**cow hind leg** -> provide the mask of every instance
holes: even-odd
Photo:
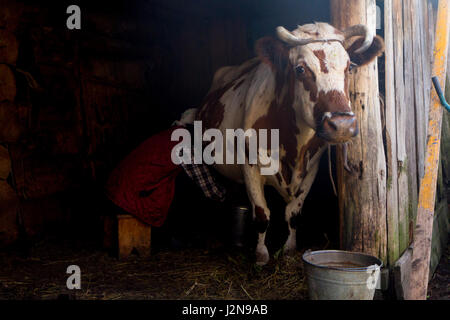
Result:
[[[269,253],[265,243],[266,232],[269,224],[270,216],[270,210],[268,209],[264,194],[264,184],[257,168],[246,165],[244,169],[244,177],[249,198],[252,204],[254,222],[258,233],[258,237],[256,249],[256,265],[266,265],[269,261]]]
[[[256,227],[258,234],[258,239],[256,249],[256,265],[265,265],[269,262],[270,256],[269,258],[269,253],[267,247],[265,243],[266,232],[268,227],[269,222],[270,212],[267,207],[261,207],[257,205],[254,205],[254,219]]]

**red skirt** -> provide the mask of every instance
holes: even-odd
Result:
[[[175,180],[177,176],[182,170],[181,166],[176,165],[172,162],[171,157],[172,148],[179,142],[177,141],[171,142],[171,135],[174,130],[181,127],[172,127],[170,129],[157,134],[144,141],[140,146],[133,151],[114,169],[109,178],[106,185],[106,194],[111,201],[117,206],[130,213],[143,222],[152,226],[161,226],[165,220],[174,196],[175,188]]]

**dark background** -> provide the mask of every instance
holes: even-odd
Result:
[[[291,30],[300,24],[329,20],[329,0],[311,1],[287,0],[278,1],[260,0],[190,0],[154,0],[150,1],[86,1],[62,2],[7,1],[0,20],[0,27],[14,32],[19,44],[19,54],[15,67],[30,73],[39,85],[39,89],[32,89],[22,74],[16,73],[17,94],[13,102],[16,107],[15,120],[20,131],[20,138],[3,142],[10,152],[13,170],[7,181],[17,193],[19,209],[15,220],[2,218],[15,226],[0,222],[1,228],[14,231],[15,235],[7,239],[23,238],[31,242],[44,236],[84,238],[88,236],[99,237],[101,229],[100,215],[105,214],[101,199],[104,184],[111,170],[132,150],[151,135],[167,128],[188,108],[199,106],[210,86],[214,72],[222,66],[239,64],[254,56],[254,43],[259,38],[272,33],[279,24]],[[230,232],[228,223],[232,205],[246,203],[244,187],[232,186],[233,200],[224,204],[211,203],[185,177],[180,176],[175,199],[167,225],[153,233],[157,244],[168,245],[173,234],[181,239],[182,245],[203,242],[207,239],[225,240]],[[308,197],[299,221],[298,238],[300,246],[338,247],[338,214],[337,199],[333,194],[327,168],[327,159],[324,155],[318,177]],[[269,240],[275,248],[283,243],[288,231],[284,221],[284,205],[277,193],[268,188],[267,197],[272,210],[273,225],[269,231]],[[71,4],[79,4],[82,12],[82,30],[66,30],[66,7]]]

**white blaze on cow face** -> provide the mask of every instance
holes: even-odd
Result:
[[[348,54],[340,42],[330,42],[328,43],[312,43],[304,46],[300,46],[290,49],[289,56],[290,62],[294,68],[297,80],[296,89],[296,101],[299,105],[293,106],[304,120],[311,128],[316,129],[319,121],[321,121],[325,113],[340,112],[351,112],[351,105],[348,96],[348,88],[346,85],[349,69],[350,59]],[[330,105],[330,110],[315,110],[320,95],[325,96],[331,92],[341,97],[339,105]]]
[[[298,117],[302,119],[309,127],[315,130],[318,136],[330,142],[344,142],[357,134],[356,118],[351,111],[348,89],[348,78],[350,62],[350,57],[344,46],[345,37],[342,33],[328,24],[317,23],[299,27],[290,34],[297,39],[316,40],[321,41],[288,47],[288,57],[289,65],[294,69],[295,79],[295,102],[293,106]]]

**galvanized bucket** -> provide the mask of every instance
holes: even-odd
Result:
[[[245,236],[247,224],[249,216],[250,209],[246,206],[238,206],[233,208],[232,217],[232,223],[231,240],[233,245],[239,247],[244,247],[245,241]]]
[[[375,257],[361,253],[333,250],[325,251],[306,251],[303,256],[304,268],[307,280],[309,295],[311,300],[373,300],[375,292],[380,276],[380,269],[383,265],[382,261]]]

